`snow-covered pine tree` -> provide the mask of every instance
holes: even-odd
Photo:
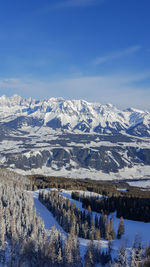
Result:
[[[121,217],[120,220],[117,233],[117,238],[120,239],[123,234],[124,234],[125,230],[124,224],[123,217]]]

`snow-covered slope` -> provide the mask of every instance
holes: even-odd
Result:
[[[111,173],[116,176],[119,170],[123,173],[128,173],[128,170],[132,170],[132,177],[136,178],[133,174],[147,177],[149,172],[145,172],[145,167],[150,167],[150,112],[138,110],[132,108],[122,111],[110,104],[104,105],[96,103],[89,103],[83,100],[65,100],[62,98],[52,98],[45,100],[24,99],[19,96],[15,95],[9,98],[5,96],[0,97],[0,165],[20,171],[28,171],[28,173],[37,172],[48,174],[54,174],[77,177],[90,177],[94,175],[94,178],[98,178],[101,172],[109,176]]]
[[[135,221],[124,219],[125,231],[125,235],[123,235],[121,239],[118,240],[116,237],[114,241],[113,242],[113,250],[116,250],[124,244],[127,248],[131,248],[135,240],[137,237],[142,244],[143,245],[148,245],[150,241],[150,237],[147,233],[149,232],[150,224],[150,223],[147,223]],[[66,234],[65,233],[51,213],[38,199],[39,190],[35,192],[30,192],[32,195],[34,199],[34,205],[38,215],[39,213],[43,220],[45,225],[45,229],[50,230],[54,224],[56,228],[61,231],[64,236]],[[62,196],[63,195],[71,200],[71,202],[75,203],[75,206],[80,208],[80,210],[83,210],[81,202],[71,199],[71,192],[69,191],[63,190]],[[115,233],[117,233],[117,231],[119,223],[119,219],[117,218],[115,212],[114,214],[110,214],[110,218],[113,217],[113,220]],[[89,242],[89,240],[85,239],[79,238],[81,249],[85,250],[85,249]],[[101,239],[100,244],[101,242],[101,248],[107,248],[108,244],[108,241]],[[92,212],[93,216],[94,217],[96,213],[99,218],[100,214],[95,212]],[[95,239],[94,243],[98,242]]]

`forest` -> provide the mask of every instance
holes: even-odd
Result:
[[[141,243],[136,238],[134,243],[129,251],[124,245],[120,246],[114,257],[113,240],[122,238],[126,233],[126,229],[124,228],[123,217],[121,217],[117,232],[114,232],[113,219],[107,215],[112,209],[111,204],[104,201],[103,205],[105,204],[107,208],[103,208],[103,212],[99,215],[92,216],[92,209],[95,204],[90,205],[88,201],[97,201],[93,199],[81,196],[81,199],[85,209],[81,210],[71,203],[69,199],[65,198],[59,194],[60,190],[57,193],[54,189],[45,194],[45,190],[40,190],[39,195],[39,200],[53,215],[61,226],[64,231],[65,235],[54,227],[49,231],[45,230],[44,222],[35,210],[33,198],[28,190],[33,189],[34,184],[28,177],[24,177],[3,169],[0,169],[0,232],[0,266],[30,267],[67,266],[110,266],[114,267],[129,266],[140,266],[145,267],[150,266],[150,246],[143,247]],[[84,239],[89,240],[84,255],[80,249],[80,239]],[[101,240],[107,240],[109,246],[104,250],[101,246]],[[79,196],[75,190],[71,197],[78,198]],[[102,197],[103,200],[111,199],[111,197]],[[120,202],[120,208],[123,202]],[[140,201],[144,201],[141,197]]]
[[[100,240],[100,236],[101,237],[107,240],[113,240],[115,237],[115,235],[113,227],[113,220],[111,217],[108,221],[107,215],[102,214],[100,217],[96,216],[93,219],[91,210],[86,211],[82,211],[78,208],[76,208],[74,203],[71,203],[69,199],[66,199],[59,195],[59,193],[54,191],[49,191],[48,193],[44,193],[44,191],[43,191],[39,193],[39,199],[52,213],[60,225],[61,225],[65,232],[70,233],[72,233],[79,237],[87,239],[96,240]]]
[[[123,196],[102,197],[102,198],[93,197],[85,196],[83,194],[79,196],[79,193],[73,191],[72,194],[72,198],[76,200],[80,199],[82,203],[83,208],[87,208],[90,207],[92,211],[103,213],[103,212],[108,215],[111,213],[116,212],[116,215],[118,218],[123,217],[126,219],[133,220],[137,221],[150,222],[150,199],[148,198],[129,197]]]
[[[32,190],[42,189],[47,188],[58,188],[59,190],[63,189],[76,191],[77,190],[81,190],[86,191],[95,192],[99,194],[111,197],[112,196],[119,196],[143,198],[150,198],[150,191],[145,189],[133,186],[128,185],[128,180],[115,180],[109,181],[99,180],[83,179],[77,179],[61,177],[49,176],[34,175],[27,176],[27,177],[30,181],[30,182]],[[125,191],[117,190],[121,188],[125,188],[127,190]]]

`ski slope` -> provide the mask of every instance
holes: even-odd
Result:
[[[124,244],[127,248],[131,248],[135,239],[135,237],[137,237],[144,247],[150,244],[150,237],[149,233],[150,229],[150,223],[147,223],[129,220],[124,219],[125,230],[125,234],[123,236],[120,240],[116,239],[112,242],[113,248],[113,254],[116,255],[115,251]],[[37,192],[29,192],[32,194],[34,201],[34,206],[36,209],[37,215],[39,214],[43,220],[45,225],[45,230],[51,230],[52,226],[56,225],[55,226],[62,234],[63,238],[65,238],[67,234],[65,233],[61,227],[57,222],[50,211],[38,200],[39,191],[35,191]],[[81,210],[83,210],[81,202],[74,200],[71,199],[71,193],[72,191],[63,190],[61,194],[62,196],[67,197],[72,201],[70,202],[75,202],[76,207],[80,207]],[[89,245],[89,240],[80,238],[79,237],[81,255],[83,256],[87,247],[88,243]],[[113,218],[115,234],[117,231],[119,223],[119,219],[115,217],[115,213],[108,216]],[[108,241],[102,239],[100,240],[101,248],[102,249],[106,249],[108,245]],[[101,215],[98,213],[93,212],[93,217],[94,217],[96,213],[99,217]],[[94,243],[96,244],[98,241],[95,240]]]

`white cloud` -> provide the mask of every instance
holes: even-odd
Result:
[[[0,78],[0,94],[3,94],[16,93],[24,97],[44,98],[57,97],[63,97],[67,99],[84,99],[88,101],[103,103],[111,103],[115,105],[120,108],[134,107],[144,109],[150,110],[149,102],[150,96],[150,87],[145,88],[139,87],[138,82],[142,83],[144,81],[150,78],[150,71],[143,73],[124,74],[100,76],[90,76],[88,77],[84,76],[73,78],[63,79],[55,81],[47,82],[39,81],[35,80],[19,79],[6,79]],[[138,84],[136,88],[135,84]]]
[[[118,59],[126,56],[129,55],[133,54],[139,51],[141,47],[138,44],[137,46],[133,46],[128,48],[121,51],[117,51],[105,56],[100,57],[96,58],[93,62],[93,64],[98,65],[106,62],[111,61],[115,59]]]

